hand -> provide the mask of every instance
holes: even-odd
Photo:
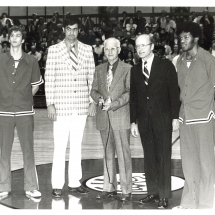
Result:
[[[104,103],[104,101],[103,97],[100,97],[98,101],[98,106],[101,108]]]
[[[136,138],[137,136],[138,138],[139,132],[138,134],[138,129],[137,124],[133,123],[131,125],[131,132],[132,136]]]
[[[55,120],[57,119],[55,106],[52,104],[53,105],[49,105],[47,108],[48,112],[48,118],[53,121],[57,121]]]
[[[104,103],[102,111],[103,110],[104,111],[108,111],[111,107],[111,99],[109,98],[110,99],[106,99]]]
[[[96,112],[96,104],[94,103],[90,103],[88,108],[88,112],[89,114],[87,115],[91,116],[95,116]]]
[[[179,120],[177,119],[173,119],[172,124],[173,131],[177,131],[179,128]]]

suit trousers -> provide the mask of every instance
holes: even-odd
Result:
[[[214,118],[209,123],[203,123],[188,125],[180,123],[180,146],[181,150],[182,166],[185,179],[184,189],[182,195],[181,204],[183,207],[194,208],[213,208],[214,191],[215,167],[214,144]]]
[[[145,175],[146,179],[147,191],[149,195],[156,195],[158,194],[160,198],[171,198],[171,151],[172,131],[170,130],[164,131],[154,130],[152,124],[150,117],[148,119],[148,129],[146,132],[142,132],[139,126],[139,131],[143,148],[144,154],[144,167]]]
[[[25,116],[0,116],[0,146],[1,150],[0,163],[0,191],[6,191],[11,192],[11,184],[12,180],[11,175],[11,152],[14,139],[14,131],[16,127],[23,155],[24,165],[24,190],[29,191],[39,189],[38,183],[38,179],[36,170],[35,166],[34,149],[33,133],[34,127],[34,122],[33,115],[29,115]]]
[[[57,120],[53,124],[54,146],[53,164],[52,169],[52,177],[51,175],[52,185],[53,189],[62,189],[64,185],[65,181],[65,158],[68,141],[70,138],[70,152],[69,159],[68,176],[69,180],[68,187],[79,187],[81,184],[79,180],[82,178],[81,154],[82,139],[86,122],[87,115],[80,115],[74,114],[69,116],[57,116]]]
[[[102,130],[100,131],[104,148],[104,185],[103,190],[109,192],[111,192],[117,190],[116,166],[115,151],[117,154],[119,169],[120,181],[121,189],[123,194],[127,194],[132,192],[132,167],[130,147],[130,129],[120,130],[113,130],[112,126],[110,124],[110,129]]]

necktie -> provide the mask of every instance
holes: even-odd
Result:
[[[113,79],[113,74],[112,70],[113,66],[111,65],[109,65],[109,69],[107,75],[107,82],[108,92],[110,90],[110,86]]]
[[[71,61],[72,59],[72,66],[75,71],[77,70],[78,63],[77,58],[77,54],[76,56],[75,49],[74,45],[75,44],[71,45],[70,56]]]
[[[149,74],[149,73],[146,67],[147,63],[147,61],[145,61],[144,64],[144,68],[143,73],[145,78],[145,82],[146,86],[148,86]]]

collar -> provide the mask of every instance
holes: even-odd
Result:
[[[116,62],[112,65],[108,62],[108,70],[110,65],[113,66],[112,70],[115,70],[118,64],[119,60],[119,57]]]
[[[64,39],[64,41],[68,50],[70,50],[72,44],[76,45],[75,46],[75,50],[77,50],[78,45],[78,41],[77,39],[74,43],[70,43],[68,40]]]
[[[153,61],[154,57],[154,55],[153,53],[147,61],[148,66],[150,64],[151,65]],[[142,59],[143,65],[144,65],[145,60]]]
[[[28,60],[29,55],[22,50],[22,55],[21,59],[25,60],[28,65],[29,63],[29,58]],[[12,58],[14,60],[13,56],[11,55],[10,51],[6,53],[6,59],[7,57],[6,62],[7,62]]]

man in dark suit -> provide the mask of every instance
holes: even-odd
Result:
[[[148,195],[139,201],[141,204],[150,203],[155,201],[159,201],[158,208],[166,208],[168,205],[168,200],[171,196],[171,148],[172,130],[174,131],[178,129],[179,125],[178,120],[180,102],[179,99],[179,91],[176,72],[174,66],[170,61],[161,59],[153,55],[154,44],[153,43],[153,38],[148,35],[142,34],[135,40],[137,52],[142,61],[131,69],[130,103],[131,132],[134,137],[138,137],[138,129],[144,151],[144,166]]]
[[[131,66],[119,60],[118,55],[120,52],[120,41],[114,38],[110,38],[104,41],[104,53],[108,60],[109,61],[96,67],[91,92],[91,96],[96,103],[105,105],[103,107],[99,106],[97,107],[96,120],[96,128],[100,131],[104,149],[104,183],[103,192],[97,196],[97,199],[106,199],[112,197],[116,197],[117,193],[116,167],[115,152],[117,152],[118,162],[119,166],[120,182],[122,193],[121,200],[126,201],[131,199],[132,185],[132,168],[130,146],[130,125],[129,108],[130,86],[130,70]]]

